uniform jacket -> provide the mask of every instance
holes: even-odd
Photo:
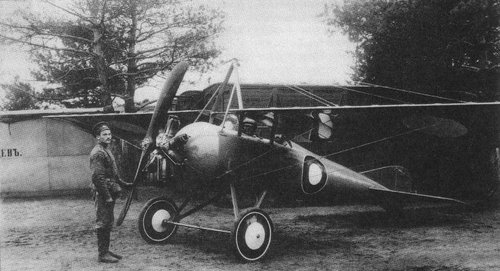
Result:
[[[113,155],[110,150],[106,148],[103,144],[99,143],[93,148],[90,154],[90,166],[92,178],[92,183],[97,191],[98,195],[101,195],[106,199],[112,198],[115,199],[121,191],[119,184],[123,182],[120,177],[116,162]]]

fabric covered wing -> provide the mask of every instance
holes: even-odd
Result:
[[[152,112],[142,112],[138,113],[120,113],[98,114],[84,114],[62,115],[46,116],[46,118],[55,118],[70,122],[90,133],[94,124],[101,121],[107,121],[110,125],[114,136],[123,140],[139,148],[140,148],[140,143],[146,134],[152,115]],[[192,122],[199,112],[199,111],[175,111],[170,113],[179,117],[184,125]],[[162,116],[163,125],[167,123],[168,116]]]

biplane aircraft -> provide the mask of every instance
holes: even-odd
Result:
[[[455,204],[466,204],[457,198],[420,193],[411,185],[391,184],[369,177],[374,171],[357,172],[334,161],[333,154],[318,154],[301,146],[300,136],[290,137],[290,130],[310,120],[316,120],[304,130],[314,130],[314,138],[330,138],[335,130],[335,117],[348,112],[370,116],[378,115],[380,120],[389,119],[394,112],[403,117],[406,130],[402,135],[415,132],[443,137],[458,138],[468,132],[467,125],[445,116],[455,115],[457,111],[474,112],[481,108],[494,118],[498,118],[500,103],[469,103],[455,102],[424,104],[370,105],[338,105],[310,93],[304,93],[307,97],[324,102],[323,106],[307,106],[303,107],[279,106],[276,94],[266,108],[245,108],[237,79],[230,89],[229,96],[224,102],[224,93],[230,76],[235,73],[232,65],[224,81],[211,95],[210,99],[201,110],[183,110],[169,111],[179,86],[188,67],[187,63],[179,63],[172,71],[160,95],[153,113],[132,113],[89,115],[69,115],[59,116],[88,129],[94,122],[106,120],[112,125],[122,122],[116,134],[125,133],[144,138],[141,143],[142,152],[133,182],[134,187],[144,179],[144,174],[157,158],[167,161],[167,182],[181,183],[186,193],[185,199],[179,204],[165,196],[150,199],[139,213],[138,226],[141,237],[149,243],[164,243],[169,241],[179,227],[188,227],[231,234],[231,244],[237,257],[245,261],[256,261],[268,254],[273,238],[273,223],[270,217],[261,207],[267,195],[285,195],[289,198],[313,199],[326,202],[330,199],[348,195],[363,201],[377,204],[391,212],[399,211],[407,204],[415,202],[441,202]],[[182,223],[183,219],[230,194],[235,223],[231,230],[210,228]],[[124,207],[117,221],[118,226],[122,223],[131,204],[133,192],[130,192]],[[239,195],[244,195],[254,199],[248,208],[242,208]],[[200,191],[206,195],[206,199],[188,208]],[[498,135],[498,127],[492,127],[490,133]],[[149,120],[147,130],[140,127]],[[189,118],[191,123],[180,123]],[[224,110],[215,110],[225,104]],[[128,126],[122,123],[135,123]]]

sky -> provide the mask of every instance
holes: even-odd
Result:
[[[330,3],[336,0],[205,0],[201,2],[211,5],[221,7],[226,14],[224,26],[225,30],[218,38],[217,42],[222,50],[221,59],[238,59],[240,65],[238,71],[241,83],[274,83],[297,84],[339,84],[346,83],[352,73],[353,59],[349,52],[354,49],[354,45],[341,33],[328,33],[326,25],[319,16],[325,3]],[[5,47],[0,49],[0,82],[11,82],[15,76],[19,75],[21,80],[31,80],[29,70],[33,68],[28,57],[19,46]],[[193,85],[181,84],[181,91],[189,89],[202,89],[213,83],[222,81],[230,64],[225,64],[206,74],[187,74],[188,78],[197,82]],[[12,10],[19,6],[26,8],[36,9],[40,8],[40,2],[36,0],[1,0],[0,5],[0,16],[12,16]],[[137,90],[135,101],[157,98],[163,79],[150,81],[149,86]]]

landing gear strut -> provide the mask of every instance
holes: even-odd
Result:
[[[216,229],[180,223],[182,219],[200,210],[218,199],[225,194],[221,192],[215,196],[185,212],[181,212],[187,205],[191,198],[188,198],[182,203],[180,209],[172,200],[167,197],[162,197],[154,198],[148,201],[143,208],[139,216],[138,224],[140,235],[147,243],[158,244],[166,243],[175,233],[179,226],[231,234],[231,242],[233,250],[237,257],[244,261],[256,261],[262,259],[267,253],[270,247],[273,235],[273,224],[268,214],[259,208],[268,192],[263,191],[253,207],[242,211],[239,210],[235,186],[230,184],[235,222],[232,230]]]

